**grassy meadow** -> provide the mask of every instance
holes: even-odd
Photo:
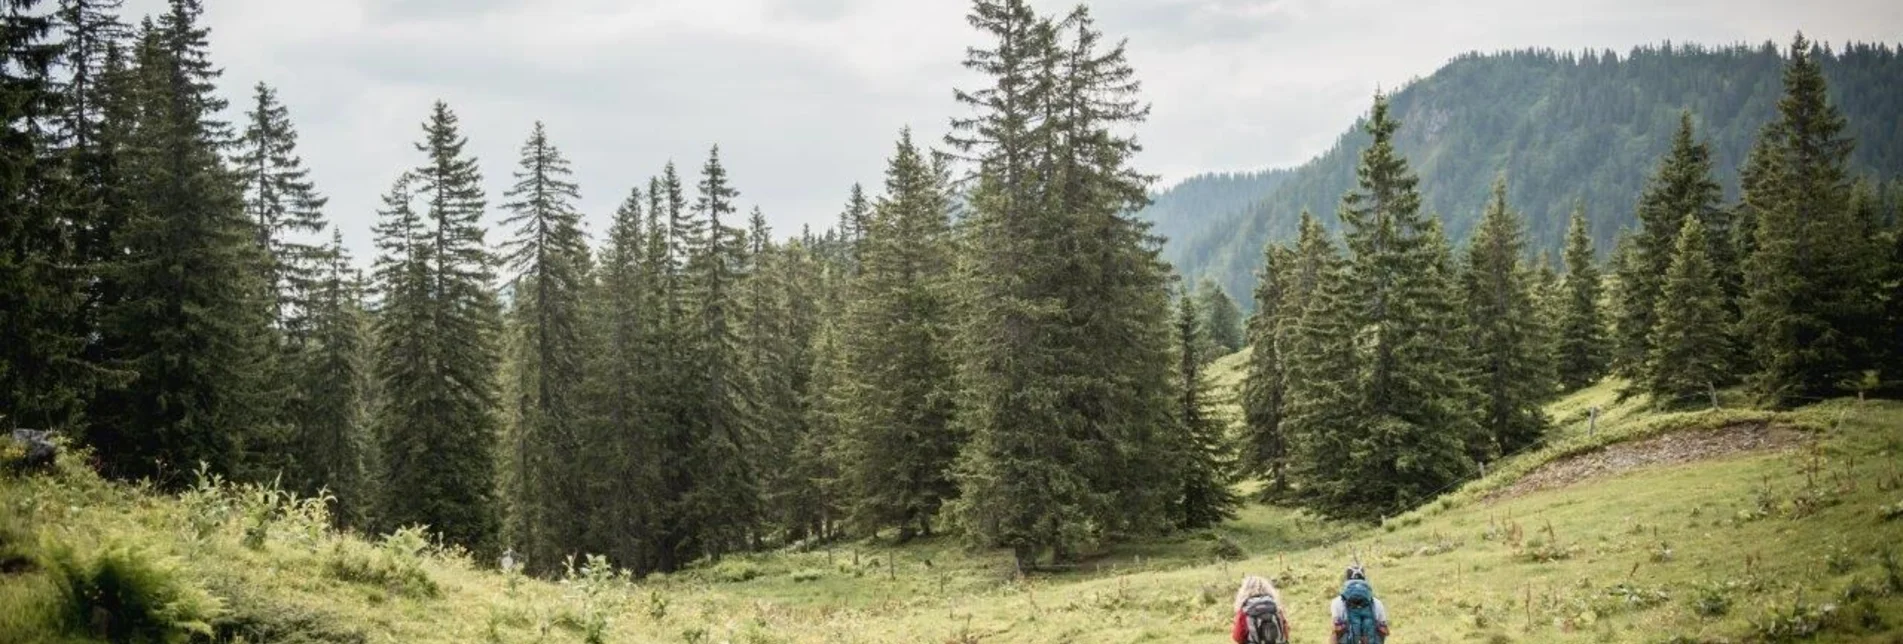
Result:
[[[1234,586],[1245,572],[1274,577],[1285,591],[1297,642],[1326,642],[1328,604],[1343,566],[1358,556],[1392,615],[1396,642],[1903,642],[1903,403],[1839,400],[1787,412],[1738,411],[1656,412],[1640,400],[1617,401],[1609,382],[1574,394],[1549,407],[1559,427],[1544,448],[1491,465],[1488,476],[1380,526],[1340,524],[1282,508],[1252,506],[1218,529],[1140,543],[1107,545],[1069,569],[1014,579],[1007,553],[967,551],[954,540],[934,537],[895,548],[878,540],[734,558],[671,575],[638,579],[583,560],[559,583],[522,578],[408,532],[373,538],[330,531],[320,504],[257,487],[209,482],[179,497],[100,480],[72,457],[51,474],[0,476],[0,644],[105,641],[358,642],[1227,642]],[[1772,446],[1627,469],[1613,463],[1558,488],[1530,490],[1515,485],[1548,462],[1593,458],[1618,443],[1644,454],[1648,438],[1698,436],[1718,429],[1730,436],[1781,435]],[[1227,390],[1239,382],[1239,355],[1219,361],[1215,376]],[[1596,431],[1586,434],[1586,409],[1600,407]]]

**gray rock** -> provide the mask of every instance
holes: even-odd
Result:
[[[36,469],[50,467],[58,456],[59,446],[51,440],[57,432],[50,430],[14,429],[10,440],[25,447],[25,456],[20,465],[21,469]]]

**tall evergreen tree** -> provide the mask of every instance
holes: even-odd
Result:
[[[1727,215],[1721,207],[1721,188],[1712,177],[1710,145],[1696,139],[1691,114],[1684,111],[1670,150],[1660,161],[1639,202],[1637,211],[1641,225],[1634,242],[1636,259],[1621,276],[1621,296],[1635,300],[1621,304],[1621,310],[1632,317],[1621,319],[1621,326],[1629,332],[1628,338],[1641,344],[1631,348],[1635,355],[1645,356],[1653,353],[1649,341],[1661,309],[1668,305],[1661,299],[1663,279],[1673,260],[1677,236],[1686,217],[1698,219],[1712,232],[1728,233],[1730,225],[1711,225]],[[1652,378],[1647,361],[1633,362],[1635,386]],[[1717,238],[1729,242],[1729,236]]]
[[[376,369],[383,391],[376,419],[384,467],[379,517],[387,527],[424,523],[448,541],[474,548],[491,548],[498,522],[495,500],[495,450],[498,432],[496,375],[499,359],[500,315],[492,286],[494,262],[484,244],[481,219],[486,205],[476,160],[463,152],[468,140],[459,133],[457,116],[443,102],[437,102],[423,126],[424,138],[416,148],[427,156],[425,163],[409,172],[387,198],[380,228],[379,289],[384,297],[378,321]],[[409,204],[413,198],[424,206],[419,212]]]
[[[1178,388],[1175,414],[1188,438],[1180,455],[1181,495],[1173,502],[1172,515],[1178,527],[1189,529],[1206,528],[1235,517],[1240,500],[1231,488],[1233,465],[1223,425],[1211,408],[1213,389],[1205,376],[1203,358],[1198,354],[1207,341],[1201,337],[1208,317],[1197,309],[1199,299],[1186,292],[1179,295],[1175,324]]]
[[[1450,349],[1456,339],[1448,327],[1455,319],[1436,309],[1452,299],[1444,242],[1432,220],[1422,215],[1416,177],[1392,145],[1398,123],[1390,117],[1386,97],[1377,95],[1366,129],[1374,138],[1358,169],[1358,188],[1344,196],[1340,211],[1348,250],[1344,295],[1349,298],[1351,327],[1360,330],[1353,409],[1365,415],[1346,452],[1335,456],[1337,465],[1314,484],[1314,506],[1330,513],[1370,517],[1410,507],[1470,473],[1474,466],[1463,449],[1478,433],[1473,416],[1461,408],[1462,372]]]
[[[362,285],[338,234],[334,229],[331,243],[322,250],[323,268],[312,285],[307,301],[308,346],[300,355],[297,387],[302,398],[297,435],[301,484],[310,489],[327,489],[337,502],[335,515],[342,524],[361,525],[369,511],[368,502],[371,497],[366,454],[370,450],[365,404],[366,366],[365,317],[361,297]]]
[[[1338,469],[1343,458],[1357,448],[1360,437],[1371,427],[1359,400],[1353,301],[1346,293],[1345,262],[1328,234],[1313,217],[1304,218],[1291,275],[1291,317],[1282,338],[1286,388],[1285,417],[1281,426],[1287,448],[1287,476],[1297,490],[1296,500],[1308,505],[1337,505],[1354,491],[1355,481],[1347,480]]]
[[[1786,401],[1828,396],[1839,391],[1839,383],[1856,379],[1875,356],[1877,267],[1880,250],[1851,206],[1851,184],[1846,162],[1854,143],[1843,132],[1846,120],[1828,100],[1825,81],[1812,45],[1800,34],[1794,40],[1784,75],[1785,95],[1779,104],[1779,117],[1764,135],[1772,140],[1765,146],[1775,158],[1771,177],[1755,177],[1758,191],[1744,197],[1756,207],[1755,250],[1745,270],[1747,298],[1744,308],[1744,326],[1756,349],[1757,386],[1771,398]]]
[[[521,150],[520,167],[506,196],[504,225],[514,227],[513,236],[501,245],[515,294],[511,324],[516,354],[510,362],[515,377],[511,389],[515,427],[510,438],[516,488],[510,525],[511,540],[522,545],[531,570],[552,571],[564,555],[577,553],[585,545],[586,519],[592,508],[583,486],[589,476],[613,476],[608,472],[580,471],[585,451],[599,446],[585,445],[581,396],[585,358],[590,350],[584,342],[584,293],[588,285],[589,257],[579,215],[572,202],[580,197],[567,161],[549,140],[544,126],[538,121]]]
[[[1648,353],[1650,326],[1647,322],[1649,315],[1648,300],[1640,295],[1640,278],[1635,276],[1642,268],[1634,236],[1622,229],[1616,239],[1609,260],[1610,281],[1608,291],[1609,316],[1612,327],[1610,365],[1611,372],[1629,382],[1621,391],[1621,396],[1628,394],[1642,383],[1643,372]]]
[[[304,340],[309,294],[324,266],[323,250],[311,237],[328,226],[321,210],[328,200],[317,193],[296,151],[296,134],[285,108],[272,88],[260,82],[255,88],[252,107],[246,113],[247,125],[239,142],[235,163],[242,178],[246,210],[255,223],[259,246],[267,252],[262,269],[273,298],[273,322],[293,348]]]
[[[274,350],[268,363],[265,386],[273,405],[267,435],[257,436],[248,456],[254,466],[270,471],[289,469],[294,483],[307,493],[315,490],[319,466],[302,462],[323,457],[292,450],[301,435],[320,430],[308,425],[324,419],[305,419],[308,394],[301,389],[296,372],[302,368],[311,335],[310,302],[326,263],[325,252],[314,237],[328,225],[321,211],[327,200],[318,194],[296,152],[296,134],[285,107],[277,100],[275,91],[261,83],[257,85],[234,161],[243,193],[245,211],[252,222],[261,254],[258,269],[264,282],[273,333]]]
[[[851,284],[852,297],[843,318],[842,333],[853,340],[844,347],[840,416],[849,456],[843,460],[851,487],[851,519],[864,532],[896,527],[900,540],[931,532],[931,521],[942,503],[955,492],[948,470],[960,446],[951,426],[953,398],[948,280],[951,267],[947,202],[934,173],[905,130],[886,171],[886,195],[879,199],[859,241],[859,275]]]
[[[1244,325],[1240,308],[1213,279],[1205,278],[1198,281],[1194,294],[1198,300],[1197,308],[1203,316],[1201,323],[1206,346],[1203,355],[1205,362],[1241,350],[1244,342]]]
[[[1167,274],[1143,225],[1124,215],[1144,199],[1147,179],[1126,165],[1138,146],[1122,132],[1148,114],[1133,98],[1137,87],[1121,47],[1103,48],[1088,14],[1078,10],[1059,24],[1039,16],[1023,0],[978,0],[969,21],[992,40],[987,48],[971,49],[966,65],[990,79],[984,88],[956,93],[975,113],[954,121],[953,148],[974,164],[969,214],[961,220],[966,251],[961,263],[960,401],[955,414],[972,439],[957,468],[961,497],[952,512],[974,543],[1011,548],[1020,567],[1044,554],[1067,559],[1084,540],[1107,534],[1165,529],[1169,482],[1179,480],[1170,456],[1185,440],[1168,414],[1171,385]]]
[[[752,399],[735,321],[739,319],[738,287],[744,262],[744,232],[725,223],[736,213],[733,200],[739,193],[731,187],[715,146],[703,167],[694,210],[698,220],[691,231],[686,280],[692,307],[690,372],[685,373],[693,439],[689,460],[694,473],[693,485],[682,500],[687,524],[692,527],[701,553],[716,557],[748,548],[750,533],[760,515],[757,465],[743,458],[757,439]]]
[[[1241,467],[1243,472],[1260,475],[1267,483],[1263,489],[1262,498],[1273,498],[1286,490],[1286,463],[1288,446],[1282,425],[1286,417],[1287,391],[1287,358],[1290,348],[1284,341],[1286,330],[1294,325],[1299,309],[1292,292],[1294,253],[1291,249],[1271,244],[1264,250],[1264,263],[1257,273],[1258,282],[1254,294],[1256,313],[1248,320],[1248,341],[1250,350],[1241,397],[1245,438]],[[1305,217],[1304,224],[1311,223],[1313,218]]]
[[[63,178],[55,153],[55,134],[48,126],[63,107],[52,83],[52,70],[62,44],[50,40],[54,21],[31,1],[17,0],[0,4],[0,213],[0,295],[0,337],[8,338],[0,356],[0,427],[70,428],[77,422],[84,395],[73,377],[86,371],[81,361],[84,339],[80,322],[84,275],[75,271],[78,255],[71,221],[79,195],[75,185]]]
[[[649,210],[644,218],[642,191],[633,188],[613,216],[603,248],[596,281],[586,302],[585,338],[593,353],[583,359],[585,381],[582,402],[588,416],[583,431],[582,470],[589,473],[584,494],[595,506],[585,541],[620,565],[644,573],[657,567],[651,547],[654,539],[650,496],[660,488],[661,447],[655,429],[658,417],[653,399],[665,374],[658,371],[661,346],[658,334],[661,316],[658,288],[665,248],[664,229],[658,221],[661,211]]]
[[[219,73],[208,60],[205,29],[199,25],[200,5],[194,0],[174,0],[157,24],[146,22],[138,44],[136,88],[138,122],[128,137],[124,187],[131,209],[113,243],[124,250],[110,270],[123,296],[101,313],[100,356],[113,368],[137,374],[125,387],[107,391],[93,400],[89,437],[109,472],[123,476],[152,477],[165,485],[182,485],[198,462],[224,474],[236,472],[249,435],[259,435],[274,420],[264,388],[269,352],[266,292],[254,271],[259,255],[236,181],[219,156],[231,141],[228,125],[216,119],[224,104],[211,85]]]
[[[1607,373],[1609,354],[1605,322],[1601,307],[1602,284],[1583,210],[1576,210],[1571,218],[1565,244],[1564,258],[1566,269],[1560,308],[1557,351],[1558,373],[1562,387],[1567,390],[1583,388],[1596,382]]]
[[[1709,244],[1702,222],[1695,218],[1687,218],[1677,239],[1677,253],[1666,276],[1662,296],[1671,305],[1662,307],[1650,341],[1652,366],[1646,371],[1652,377],[1644,384],[1655,400],[1668,405],[1681,404],[1689,398],[1702,397],[1710,387],[1730,377],[1729,350],[1724,336],[1726,317],[1722,278],[1709,256]]]
[[[1505,179],[1496,179],[1491,200],[1470,243],[1464,283],[1470,356],[1478,370],[1476,381],[1482,393],[1481,424],[1489,443],[1474,454],[1489,459],[1515,453],[1537,442],[1548,424],[1542,406],[1555,387],[1551,384],[1550,353],[1532,273],[1525,261],[1524,225],[1519,214],[1507,205]]]

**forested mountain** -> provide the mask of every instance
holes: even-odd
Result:
[[[1537,50],[1462,55],[1428,77],[1399,88],[1389,99],[1393,117],[1403,125],[1394,144],[1418,169],[1424,211],[1444,216],[1447,234],[1458,247],[1471,236],[1488,200],[1490,183],[1503,171],[1509,180],[1509,200],[1525,213],[1530,250],[1558,250],[1572,210],[1583,205],[1591,238],[1604,254],[1621,228],[1637,228],[1636,201],[1658,159],[1670,148],[1682,111],[1691,111],[1699,137],[1709,142],[1716,177],[1728,203],[1736,201],[1739,173],[1761,128],[1775,117],[1784,57],[1772,43],[1759,46],[1714,48],[1674,44],[1638,48],[1623,56],[1610,51],[1579,54]],[[1357,123],[1327,152],[1292,171],[1197,176],[1159,194],[1141,216],[1157,223],[1154,231],[1169,237],[1164,256],[1187,276],[1212,276],[1232,296],[1251,292],[1265,242],[1294,239],[1300,211],[1308,208],[1330,230],[1337,228],[1336,204],[1354,184],[1356,156],[1370,144],[1368,136]],[[1903,92],[1903,58],[1896,46],[1855,44],[1836,50],[1822,47],[1819,57],[1832,101],[1848,120],[1848,134],[1858,141],[1849,163],[1860,174],[1889,179],[1903,173]]]
[[[1273,169],[1253,172],[1218,172],[1195,175],[1151,195],[1151,203],[1138,213],[1139,217],[1153,224],[1152,232],[1170,239],[1181,239],[1193,234],[1211,217],[1237,212],[1255,205],[1286,182],[1295,172],[1289,169]]]

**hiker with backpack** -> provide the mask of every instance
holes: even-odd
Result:
[[[1267,579],[1255,576],[1245,576],[1235,598],[1236,621],[1232,630],[1232,639],[1237,644],[1285,644],[1289,642],[1288,623],[1279,592]]]
[[[1364,571],[1358,564],[1348,568],[1344,575],[1343,590],[1332,600],[1330,609],[1333,620],[1331,644],[1383,644],[1389,632],[1389,625],[1384,606],[1374,595]]]

